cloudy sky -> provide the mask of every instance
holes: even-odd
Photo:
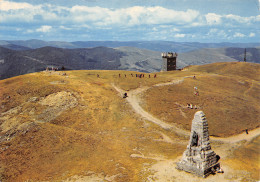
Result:
[[[46,40],[69,41],[109,40],[116,41],[155,40],[164,40],[184,42],[260,42],[260,13],[259,6],[260,0],[0,0],[0,40],[18,40],[37,39]]]

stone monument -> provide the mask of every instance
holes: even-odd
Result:
[[[189,144],[188,143],[187,148],[183,154],[181,161],[177,163],[177,167],[175,168],[182,170],[195,174],[202,177],[206,177],[213,172],[220,169],[220,165],[218,162],[219,158],[216,154],[211,148],[210,142],[209,141],[208,124],[205,115],[202,111],[199,111],[195,113],[194,118],[192,121],[192,125]]]

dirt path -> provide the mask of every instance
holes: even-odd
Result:
[[[24,57],[31,60],[38,62],[42,64],[46,64],[42,61],[28,56],[22,56]]]
[[[149,113],[144,110],[140,105],[140,99],[138,95],[143,92],[152,87],[150,87],[144,86],[146,87],[141,87],[127,92],[128,96],[126,99],[132,107],[136,113],[142,116],[143,118],[152,122],[167,130],[173,129],[175,132],[181,135],[190,135],[188,134],[190,133],[185,130],[179,128],[175,125],[166,123],[158,119]],[[117,87],[113,84],[112,85],[122,96],[125,92],[125,91]],[[175,84],[181,82],[181,80],[177,80],[167,83],[163,84]],[[153,86],[158,86],[159,84],[155,85]],[[162,86],[161,84],[160,86]]]
[[[251,83],[249,87],[244,93],[244,94],[242,95],[247,96],[249,91],[253,88],[254,84],[255,84],[259,83],[253,80],[251,80]],[[249,82],[250,82],[250,81],[249,80]]]
[[[171,82],[161,83],[159,83],[149,87],[148,86],[144,86],[127,92],[128,96],[126,99],[130,105],[131,105],[135,112],[145,119],[154,123],[167,130],[174,130],[177,134],[182,135],[189,136],[190,132],[186,130],[179,128],[177,125],[173,124],[169,124],[155,117],[149,113],[144,110],[140,105],[141,104],[141,100],[139,96],[141,93],[153,87],[163,86],[175,84],[179,84],[183,82],[185,78],[191,77],[193,76],[186,76],[186,77],[179,79],[172,80]],[[253,130],[249,131],[249,134],[242,133],[240,134],[224,138],[220,137],[216,137],[210,136],[210,140],[215,141],[219,141],[229,143],[234,143],[239,142],[243,140],[251,141],[251,140],[259,135],[260,135],[260,128],[258,128]],[[126,91],[125,91],[118,87],[113,84],[112,85],[120,94],[121,97]]]
[[[248,132],[250,133],[246,134],[245,132],[237,135],[235,135],[228,137],[224,138],[220,137],[216,137],[210,136],[210,140],[225,142],[230,143],[234,143],[239,142],[243,140],[245,140],[249,142],[250,141],[256,137],[260,135],[260,128],[257,128],[255,129]]]

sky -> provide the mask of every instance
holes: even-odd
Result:
[[[38,39],[48,41],[146,41],[157,40],[183,42],[239,42],[243,43],[260,42],[260,0],[0,0],[0,40],[21,40]]]

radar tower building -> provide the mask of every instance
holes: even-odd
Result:
[[[162,64],[162,71],[169,71],[176,70],[176,66],[177,56],[178,56],[176,52],[166,52],[161,54],[163,63]]]

